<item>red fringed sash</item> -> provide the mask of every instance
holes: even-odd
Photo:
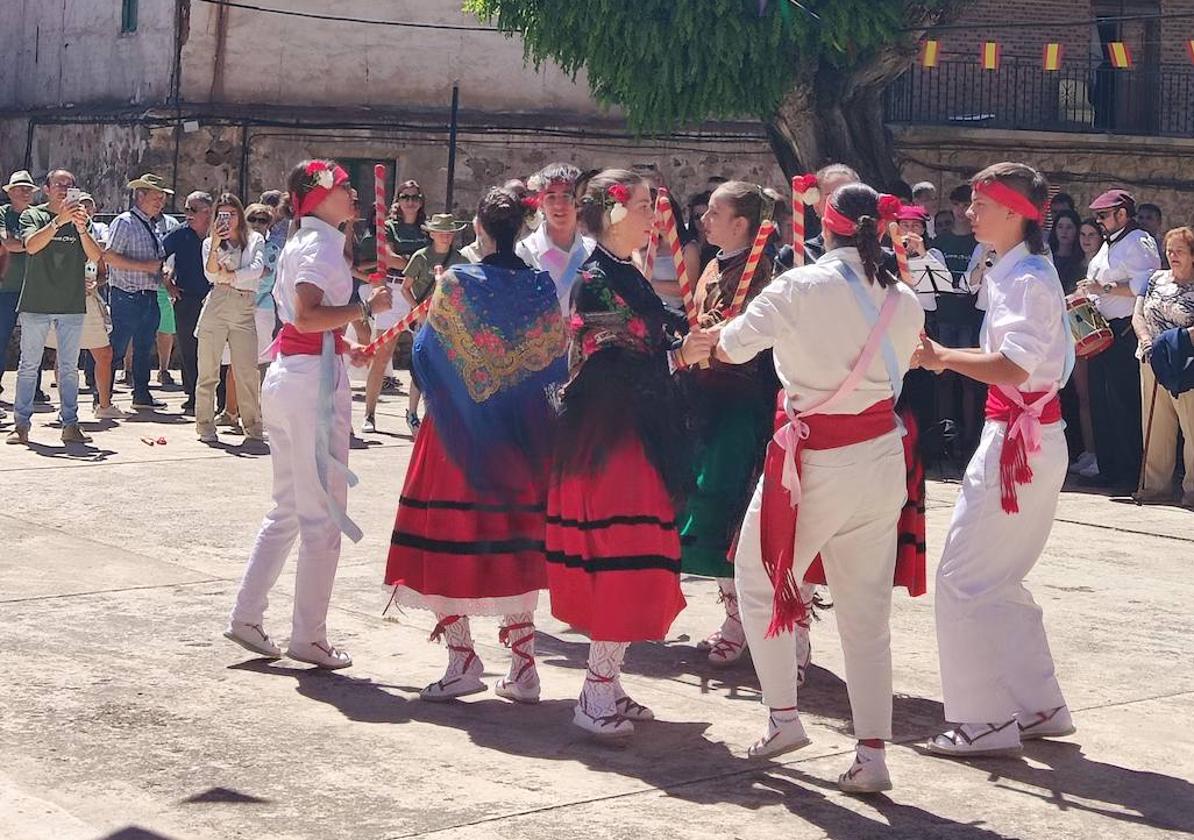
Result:
[[[792,502],[792,495],[783,483],[784,464],[789,454],[781,440],[789,419],[784,409],[784,396],[781,391],[777,427],[781,430],[768,445],[764,466],[763,491],[760,527],[763,565],[775,589],[772,619],[767,631],[767,637],[793,631],[796,624],[807,616],[807,610],[798,593],[798,582],[792,573],[798,509]],[[809,429],[807,436],[795,435],[795,451],[791,453],[798,476],[800,471],[800,450],[806,448],[816,450],[834,449],[874,439],[897,428],[891,398],[874,404],[858,415],[828,414],[809,414],[798,419]]]
[[[1056,423],[1061,419],[1061,405],[1056,386],[1045,392],[1024,393],[999,386],[989,388],[985,411],[985,419],[1006,422],[1007,428],[1000,454],[1000,484],[1002,509],[1009,514],[1019,513],[1019,508],[1015,485],[1031,483],[1033,475],[1028,456],[1040,449],[1041,425]]]

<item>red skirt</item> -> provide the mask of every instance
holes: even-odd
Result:
[[[549,489],[546,537],[548,578],[552,613],[557,619],[587,633],[593,640],[623,642],[663,639],[685,603],[679,584],[681,554],[675,507],[656,469],[649,463],[639,441],[631,436],[610,456],[597,473],[555,476]]]
[[[544,553],[546,475],[536,475],[524,458],[512,452],[503,473],[512,477],[511,486],[520,488],[514,493],[481,493],[469,486],[465,476],[445,452],[430,415],[424,421],[416,441],[399,504],[384,581],[398,587],[395,598],[399,604],[450,614],[501,615],[534,610],[538,591],[547,587]]]

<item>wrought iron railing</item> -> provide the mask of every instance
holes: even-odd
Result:
[[[935,69],[915,66],[890,85],[886,91],[885,118],[890,123],[930,124],[1078,132],[1106,132],[1141,135],[1194,136],[1194,67],[1169,65],[1120,70],[1104,65],[1065,66],[1057,71],[1045,71],[1040,63],[1005,60],[997,71],[984,70],[976,61],[942,61]]]

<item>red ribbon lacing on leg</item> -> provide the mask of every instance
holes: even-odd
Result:
[[[527,643],[533,641],[534,625],[531,621],[501,627],[499,631],[499,642],[511,650],[512,654],[520,657],[525,661],[520,667],[515,677],[514,682],[521,682],[525,673],[534,667],[535,661],[533,656],[522,649]],[[521,636],[512,642],[510,640],[511,631],[528,630],[531,631]]]
[[[458,622],[465,617],[458,615],[449,615],[438,622],[431,632],[429,640],[435,642],[443,639],[448,627]],[[461,669],[462,673],[466,672],[471,664],[476,658],[475,650],[471,647],[453,645],[449,643],[447,647],[449,651],[461,654],[468,654]]]

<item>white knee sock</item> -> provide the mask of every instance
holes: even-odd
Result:
[[[531,685],[539,682],[536,667],[535,658],[533,613],[527,612],[504,616],[498,639],[511,650],[511,661],[506,681]]]

